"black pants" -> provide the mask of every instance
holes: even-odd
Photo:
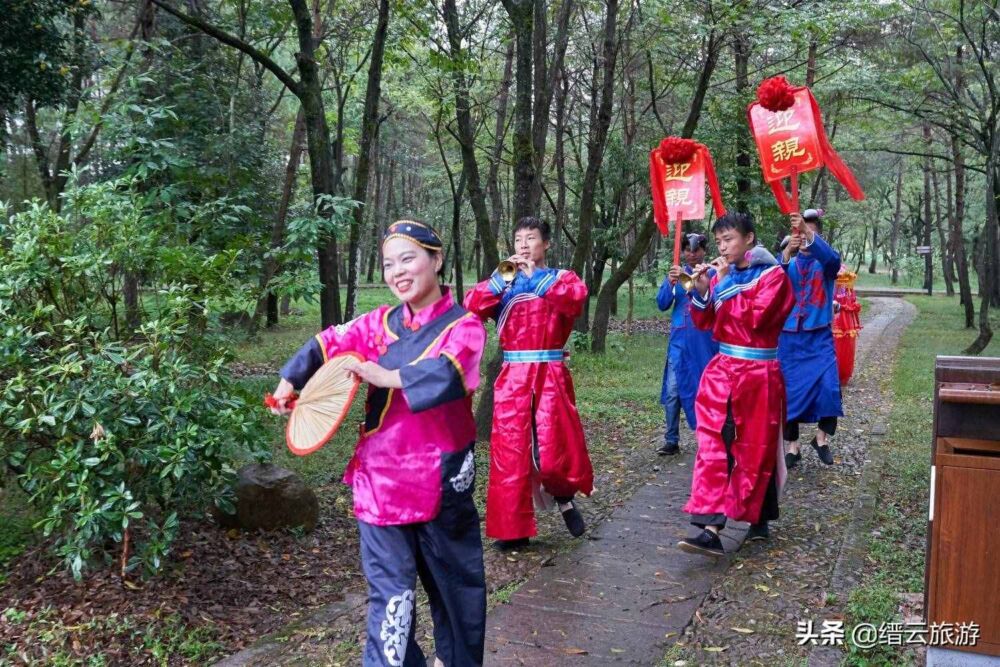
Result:
[[[761,509],[761,514],[756,524],[765,523],[779,518],[777,479],[777,470],[775,469],[772,473]],[[736,439],[736,426],[732,410],[731,397],[727,402],[727,416],[721,432],[721,436],[726,448],[727,460],[727,471],[730,475],[735,464],[735,460],[731,451],[732,445]],[[723,513],[709,515],[699,514],[691,515],[691,524],[703,529],[707,526],[715,526],[721,529],[726,525],[727,518]]]
[[[821,417],[818,423],[818,428],[828,435],[833,436],[836,432],[838,420],[837,416]],[[783,436],[785,441],[792,442],[799,440],[799,421],[790,421],[785,423]]]

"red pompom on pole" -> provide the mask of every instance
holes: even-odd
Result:
[[[657,150],[664,163],[671,164],[690,162],[699,148],[699,143],[693,140],[674,136],[669,136],[662,140]]]
[[[775,76],[762,81],[757,90],[757,99],[761,106],[769,111],[775,112],[784,111],[792,107],[795,103],[794,89],[784,76]]]
[[[672,220],[674,229],[674,248],[673,265],[679,265],[682,233],[682,221],[705,218],[705,186],[707,181],[711,194],[716,216],[722,216],[725,211],[713,162],[706,146],[690,139],[671,136],[662,140],[659,146],[650,152],[650,180],[653,202],[654,220],[664,236],[668,235]]]
[[[749,105],[747,111],[749,123],[759,152],[764,178],[771,188],[782,213],[788,214],[798,210],[798,174],[825,166],[854,200],[864,200],[864,193],[853,174],[830,144],[823,125],[819,106],[810,90],[804,86],[792,86],[783,75],[764,80],[758,88],[756,100]],[[792,195],[790,199],[782,183],[784,178],[790,178]]]

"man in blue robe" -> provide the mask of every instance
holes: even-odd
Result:
[[[664,443],[656,450],[659,455],[673,455],[679,453],[679,436],[680,414],[682,406],[686,416],[688,425],[693,432],[696,426],[694,403],[702,373],[707,364],[718,351],[718,345],[712,340],[712,332],[699,330],[693,325],[690,313],[690,301],[688,293],[677,283],[681,270],[691,275],[693,267],[703,262],[707,245],[707,238],[701,234],[688,234],[685,240],[683,257],[686,266],[673,266],[659,289],[657,296],[657,305],[662,312],[673,307],[668,347],[663,376],[660,399],[665,411],[665,426]]]
[[[835,280],[841,264],[840,255],[822,237],[822,210],[808,209],[801,214],[791,213],[793,233],[783,241],[781,261],[793,285],[796,303],[784,326],[779,341],[778,354],[786,384],[787,412],[784,434],[786,446],[785,462],[787,468],[794,468],[801,459],[799,439],[799,423],[818,423],[816,434],[810,444],[824,464],[831,465],[834,461],[829,445],[829,437],[835,434],[838,417],[843,416],[841,394],[832,331]]]

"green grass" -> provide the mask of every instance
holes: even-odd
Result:
[[[923,267],[921,263],[917,271],[900,271],[898,283],[894,286],[891,281],[891,273],[883,267],[879,267],[877,274],[869,274],[866,267],[862,266],[858,274],[856,285],[860,287],[885,288],[895,287],[908,288],[923,288]],[[939,266],[935,266],[934,272],[933,289],[935,293],[945,294],[946,286]],[[971,288],[974,294],[978,289],[978,278],[974,271],[970,275]],[[957,280],[954,284],[954,290],[958,293],[958,285]]]
[[[0,587],[4,584],[7,578],[7,566],[17,558],[24,551],[34,538],[33,526],[34,516],[28,504],[26,496],[16,485],[13,479],[8,478],[5,482],[6,486],[0,487],[0,510],[2,510],[2,522],[0,522]]]
[[[235,353],[239,361],[249,364],[281,364],[309,338],[319,331],[320,321],[320,310],[318,302],[296,301],[292,307],[292,314],[281,318],[278,326],[272,329],[264,330],[252,338],[244,337],[238,330],[232,333],[235,344]],[[386,286],[362,288],[358,290],[358,314],[367,313],[383,303],[394,303],[395,299]],[[346,292],[342,290],[341,295],[342,307],[346,298]]]
[[[884,380],[894,393],[895,398],[888,425],[888,435],[873,464],[880,467],[881,477],[874,525],[879,532],[869,543],[869,560],[874,567],[866,585],[852,592],[848,601],[848,628],[863,621],[878,624],[895,619],[899,592],[923,592],[926,527],[929,496],[929,457],[932,434],[935,356],[958,354],[975,339],[978,330],[963,329],[963,312],[956,301],[923,296],[906,298],[917,306],[919,313],[902,337],[892,375]],[[850,665],[881,665],[898,664],[899,654],[884,646],[871,651],[861,651],[852,645],[847,659]],[[1000,356],[1000,335],[996,335],[982,356]],[[1000,316],[993,321],[993,329],[1000,332]]]

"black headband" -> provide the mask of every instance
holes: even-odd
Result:
[[[440,250],[444,247],[440,237],[434,229],[428,225],[410,220],[399,220],[390,225],[383,236],[382,244],[393,238],[403,238],[430,250]]]

